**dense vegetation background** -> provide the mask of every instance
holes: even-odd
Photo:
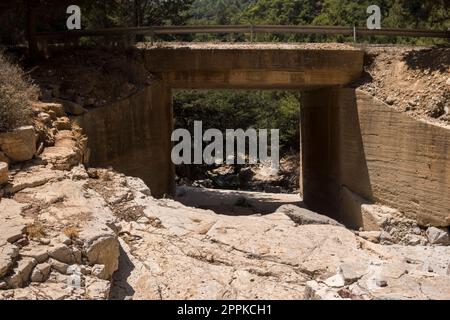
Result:
[[[0,38],[2,43],[17,43],[24,40],[26,35],[26,24],[30,17],[29,13],[33,7],[37,14],[36,22],[39,31],[56,31],[65,29],[66,9],[69,4],[77,4],[82,8],[83,18],[82,24],[84,28],[96,28],[116,26],[179,25],[188,24],[252,24],[311,25],[365,26],[367,17],[366,8],[373,3],[379,5],[382,11],[382,27],[441,29],[450,29],[450,1],[446,0],[69,0],[1,0],[0,5]],[[325,38],[284,35],[258,35],[258,41],[298,40],[345,41],[343,37],[329,37]],[[365,40],[375,41],[408,42],[424,42],[424,39],[378,38]],[[229,39],[227,35],[211,36],[193,36],[191,40]],[[240,40],[245,39],[244,35],[233,35],[231,39]]]
[[[300,110],[299,93],[294,91],[266,91],[244,90],[228,90],[196,91],[184,90],[175,92],[174,101],[175,127],[180,128],[186,128],[193,134],[194,121],[202,120],[204,129],[217,128],[222,130],[242,128],[276,129],[280,129],[280,145],[283,154],[293,150],[299,150],[299,114]]]

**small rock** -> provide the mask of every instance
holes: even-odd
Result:
[[[65,117],[60,117],[62,118],[59,118],[55,121],[53,122],[53,126],[59,130],[70,130],[71,128],[71,124],[69,118]]]
[[[7,290],[8,288],[8,284],[4,281],[0,281],[0,290]],[[2,297],[0,292],[0,294],[0,301],[1,299]]]
[[[440,245],[450,245],[450,241],[449,234],[447,230],[434,227],[431,227],[427,229],[426,234],[428,239],[431,244]]]
[[[380,243],[382,244],[386,244],[388,245],[393,243],[394,241],[393,237],[387,232],[386,231],[382,231],[380,235]]]
[[[49,239],[45,238],[41,238],[40,237],[39,242],[44,245],[49,245],[51,241]]]
[[[44,282],[48,277],[50,273],[51,269],[51,265],[48,263],[41,263],[43,264],[38,264],[34,269],[31,275],[31,281],[34,282]]]
[[[386,98],[386,103],[389,105],[393,105],[395,103],[396,99],[394,97],[390,96]]]
[[[87,240],[89,243],[85,248],[84,253],[89,263],[93,265],[99,264],[105,265],[106,272],[109,279],[118,268],[119,248],[119,242],[116,236],[111,234],[100,236],[95,233],[88,236],[95,236],[95,240],[91,242]]]
[[[9,179],[8,167],[8,163],[4,162],[0,162],[0,185],[7,183]]]
[[[359,232],[358,235],[362,238],[368,241],[376,243],[379,243],[380,239],[381,233],[380,231],[362,231],[364,232]]]
[[[80,166],[76,166],[71,170],[70,175],[73,181],[74,180],[86,180],[89,178],[88,174],[83,165],[78,165]]]
[[[350,291],[353,296],[362,297],[367,296],[367,291],[361,287],[358,283],[355,283],[351,285],[350,284],[349,289]]]
[[[80,268],[81,274],[86,275],[92,274],[91,273],[91,268],[83,265],[80,265]]]
[[[400,216],[400,212],[397,210],[386,206],[371,204],[361,204],[361,213],[363,222],[364,230],[367,231],[380,231],[390,218],[391,219]]]
[[[408,100],[408,105],[414,108],[416,105],[417,107],[417,102],[414,100],[410,100],[409,102]]]
[[[81,270],[80,266],[76,265],[72,265],[68,267],[67,272],[68,275],[75,274],[81,274]]]
[[[345,286],[345,282],[344,278],[341,274],[337,274],[337,275],[331,277],[325,280],[324,283],[328,286],[334,288],[339,288]]]
[[[40,112],[38,115],[38,119],[44,124],[48,125],[51,124],[51,120],[52,120],[50,115],[49,114],[44,112]]]
[[[53,269],[57,271],[62,274],[67,274],[67,272],[69,265],[68,265],[57,260],[51,259],[49,259],[48,263],[51,265],[52,269]]]
[[[49,249],[49,253],[48,251],[50,257],[64,263],[68,264],[72,264],[74,261],[74,259],[72,251],[67,245],[63,244],[60,244],[51,249]]]
[[[425,237],[419,235],[413,234],[409,234],[405,236],[405,237],[402,241],[408,245],[415,246],[421,245],[425,245],[427,241]]]
[[[144,181],[138,178],[132,177],[128,177],[127,176],[126,181],[127,186],[134,190],[135,190],[147,196],[151,196],[151,192],[149,188],[144,182]]]
[[[92,266],[91,273],[92,275],[100,279],[107,280],[109,276],[106,270],[104,265],[97,265],[99,264]]]
[[[150,222],[149,218],[148,218],[144,216],[142,217],[140,217],[137,221],[137,223],[144,225],[150,224]]]
[[[99,179],[99,174],[97,169],[93,168],[89,168],[88,170],[87,168],[87,171],[89,178],[94,179]]]
[[[4,277],[10,270],[19,254],[19,249],[17,246],[9,244],[10,243],[5,243],[2,245],[0,245],[0,278]]]
[[[90,277],[90,278],[86,280],[86,294],[88,298],[88,299],[97,300],[101,300],[108,299],[110,294],[110,282],[105,280],[98,279]]]
[[[57,238],[58,242],[59,242],[67,246],[71,245],[72,243],[72,242],[71,238],[70,238],[64,234],[65,235],[61,235]]]
[[[446,82],[446,84],[450,89],[450,78],[448,78]]]
[[[382,280],[378,279],[377,281],[376,279],[376,285],[379,287],[384,288],[382,287],[387,287],[388,285],[387,281],[386,280]]]
[[[14,244],[22,248],[23,247],[27,246],[29,244],[29,240],[25,237],[24,237],[20,239],[15,242]]]
[[[340,273],[345,281],[345,285],[349,285],[354,283],[364,276],[367,272],[368,267],[362,263],[354,262],[350,263],[343,263],[340,267]]]

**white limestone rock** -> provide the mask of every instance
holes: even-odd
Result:
[[[13,162],[18,162],[30,160],[32,159],[36,152],[36,138],[34,128],[31,126],[26,126],[15,129],[14,131],[4,133],[0,133],[0,148],[5,155]]]
[[[450,237],[448,231],[444,229],[433,227],[431,227],[427,229],[426,233],[428,240],[431,244],[438,245],[443,245],[445,246],[450,245]]]

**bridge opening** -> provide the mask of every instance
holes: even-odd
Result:
[[[194,128],[200,124],[202,134],[213,128],[223,134],[219,145],[223,145],[222,163],[194,163],[194,142],[190,146],[189,155],[192,161],[175,165],[176,199],[187,205],[212,210],[218,213],[234,215],[267,214],[275,212],[277,208],[285,204],[301,205],[301,198],[299,186],[300,138],[300,91],[262,90],[230,90],[173,90],[173,105],[174,129],[187,129],[193,141],[196,133]],[[257,141],[261,130],[267,130],[269,134],[268,154],[271,154],[270,133],[272,129],[279,129],[279,170],[274,169],[269,161],[265,162],[258,159],[257,163],[251,163],[250,140],[249,135],[245,139],[245,150],[244,163],[237,163],[237,148],[235,144],[236,157],[228,164],[225,152],[227,143],[226,130],[239,130],[250,133],[254,128]],[[217,138],[213,138],[210,142],[203,142],[203,149]]]

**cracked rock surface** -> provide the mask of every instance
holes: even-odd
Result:
[[[324,224],[326,220],[317,216],[301,224],[290,216],[292,210],[281,210],[265,216],[233,216],[219,215],[211,211],[187,207],[170,199],[155,200],[143,181],[103,169],[90,169],[86,171],[82,165],[67,171],[61,171],[43,184],[31,185],[0,201],[0,299],[450,299],[450,246],[428,246],[384,245],[370,242],[336,223]],[[35,176],[48,175],[48,167],[40,165],[30,168]]]

